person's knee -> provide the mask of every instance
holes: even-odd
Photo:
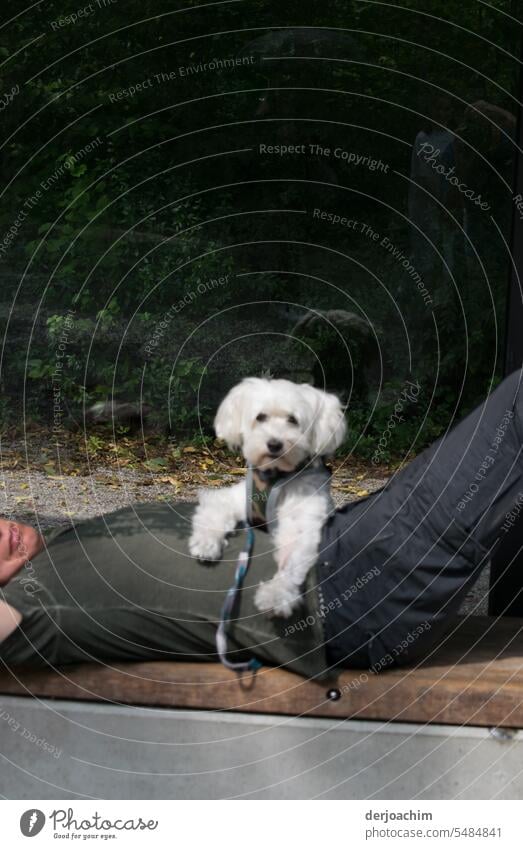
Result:
[[[506,405],[513,408],[522,403],[523,395],[523,367],[512,372],[503,379],[497,388],[501,392],[506,392]]]
[[[20,612],[5,602],[0,601],[0,643],[6,639],[20,624],[22,620],[22,616]]]
[[[523,439],[523,368],[513,373],[506,378],[509,386],[509,398],[506,404],[507,412],[509,409],[514,418],[516,430],[519,437],[520,443]]]

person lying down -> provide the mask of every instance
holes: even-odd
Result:
[[[392,477],[382,490],[333,511],[323,526],[317,560],[301,586],[299,600],[289,615],[269,615],[255,604],[256,588],[274,575],[273,539],[257,527],[249,572],[227,627],[228,660],[241,662],[254,657],[263,665],[282,666],[308,677],[326,677],[339,667],[384,669],[391,665],[414,664],[429,656],[448,631],[450,615],[457,612],[463,598],[488,562],[507,525],[507,517],[523,491],[523,424],[522,371],[518,371],[504,379],[482,404]],[[132,506],[41,535],[34,527],[5,519],[0,520],[0,660],[9,667],[23,665],[55,667],[82,661],[218,661],[216,633],[226,592],[232,586],[238,557],[244,546],[244,530],[233,533],[218,565],[201,564],[188,550],[195,505],[173,502]]]

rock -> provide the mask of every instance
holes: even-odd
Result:
[[[88,410],[86,414],[86,421],[96,424],[101,424],[112,423],[127,426],[133,429],[139,428],[146,419],[152,409],[150,405],[118,400],[109,400],[102,402],[98,402],[92,405]]]

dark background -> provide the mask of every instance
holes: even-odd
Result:
[[[4,422],[35,420],[52,424],[57,368],[65,423],[75,424],[92,403],[114,398],[151,405],[151,422],[180,438],[210,432],[213,408],[224,390],[245,374],[271,374],[328,386],[348,401],[349,451],[370,459],[408,380],[420,386],[417,400],[406,403],[380,458],[385,461],[417,452],[481,399],[502,376],[504,351],[520,62],[521,10],[517,2],[437,2],[221,2],[212,4],[140,2],[75,3],[9,4],[1,31],[2,198],[0,236],[2,351],[0,411]],[[422,157],[429,144],[438,152],[434,163],[459,178],[461,191]],[[262,153],[259,145],[297,146],[306,152]],[[315,216],[314,209],[351,220],[351,227]],[[483,211],[464,191],[487,203]]]

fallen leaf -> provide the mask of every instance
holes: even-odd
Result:
[[[152,471],[159,470],[168,466],[168,462],[165,458],[161,457],[156,457],[158,458],[153,458],[144,462],[143,465],[148,469]]]
[[[172,486],[179,487],[180,483],[178,479],[174,477],[170,476],[159,477],[159,481],[166,483],[170,483]]]

